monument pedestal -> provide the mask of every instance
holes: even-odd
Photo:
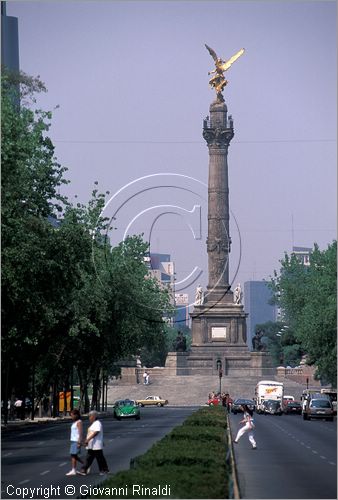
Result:
[[[246,375],[251,365],[251,357],[246,342],[246,319],[247,315],[244,311],[242,305],[224,301],[214,303],[209,301],[201,306],[195,306],[194,310],[191,314],[192,322],[192,341],[191,350],[187,361],[187,365],[191,374],[206,374],[213,375],[218,373],[217,361],[221,361],[222,365],[223,374],[235,376]],[[230,296],[232,299],[232,292]]]

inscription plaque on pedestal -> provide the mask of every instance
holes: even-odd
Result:
[[[226,327],[212,327],[211,330],[211,334],[212,340],[225,340],[226,338]]]

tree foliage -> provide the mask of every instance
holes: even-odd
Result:
[[[72,204],[59,194],[59,188],[67,182],[64,176],[67,169],[56,161],[53,144],[48,135],[52,114],[35,108],[34,92],[44,91],[44,85],[37,79],[20,74],[14,82],[20,84],[21,103],[18,108],[13,100],[13,76],[4,74],[2,85],[2,265],[2,317],[3,321],[2,344],[2,388],[4,401],[12,395],[40,397],[50,394],[56,412],[58,391],[67,390],[75,377],[80,382],[82,409],[89,410],[88,385],[93,385],[92,407],[98,407],[102,380],[106,380],[116,369],[116,363],[120,358],[129,356],[144,348],[160,349],[165,340],[164,313],[170,312],[169,294],[159,288],[156,282],[149,278],[144,259],[149,247],[140,236],[130,237],[115,247],[111,247],[109,236],[112,229],[101,215],[107,193],[100,193],[95,185],[89,204]],[[55,219],[60,212],[61,218]]]
[[[337,276],[336,272],[337,242],[335,241],[322,252],[316,244],[310,255],[310,265],[306,266],[294,255],[286,256],[281,262],[282,266],[279,274],[275,273],[271,286],[274,292],[276,301],[280,306],[284,314],[284,320],[289,326],[295,340],[301,345],[301,349],[308,355],[308,363],[316,365],[317,369],[317,375],[323,380],[336,386],[337,367],[336,348],[336,310],[337,306],[336,299],[336,292]],[[295,344],[289,343],[286,350],[289,356],[295,355]]]

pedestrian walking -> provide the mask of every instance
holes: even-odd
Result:
[[[147,379],[148,375],[146,371],[143,373],[143,382],[145,386],[147,383]]]
[[[71,476],[76,475],[77,462],[84,463],[79,456],[81,449],[83,429],[80,412],[76,409],[73,409],[70,414],[73,421],[71,426],[70,441],[71,442],[70,446],[71,464],[72,468],[65,476]]]
[[[98,419],[98,413],[94,410],[89,413],[89,417],[90,425],[88,429],[86,439],[84,443],[87,449],[87,454],[85,462],[82,468],[78,473],[82,475],[86,475],[92,463],[96,459],[98,464],[99,470],[101,475],[107,474],[109,471],[107,463],[105,458],[103,454],[103,428],[102,424]]]
[[[146,385],[149,385],[149,375],[147,372],[146,377]]]
[[[244,413],[244,417],[241,421],[240,423],[244,423],[244,426],[240,429],[239,430],[236,437],[234,441],[234,443],[238,443],[239,439],[244,435],[244,433],[248,432],[248,438],[251,444],[253,449],[257,448],[256,442],[254,438],[254,432],[253,432],[255,427],[253,417],[253,411],[249,409],[247,405],[242,405],[242,409]]]

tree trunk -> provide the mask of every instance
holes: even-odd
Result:
[[[31,419],[34,420],[35,412],[35,363],[33,363],[32,370],[32,382],[31,401],[32,409],[31,414]]]

